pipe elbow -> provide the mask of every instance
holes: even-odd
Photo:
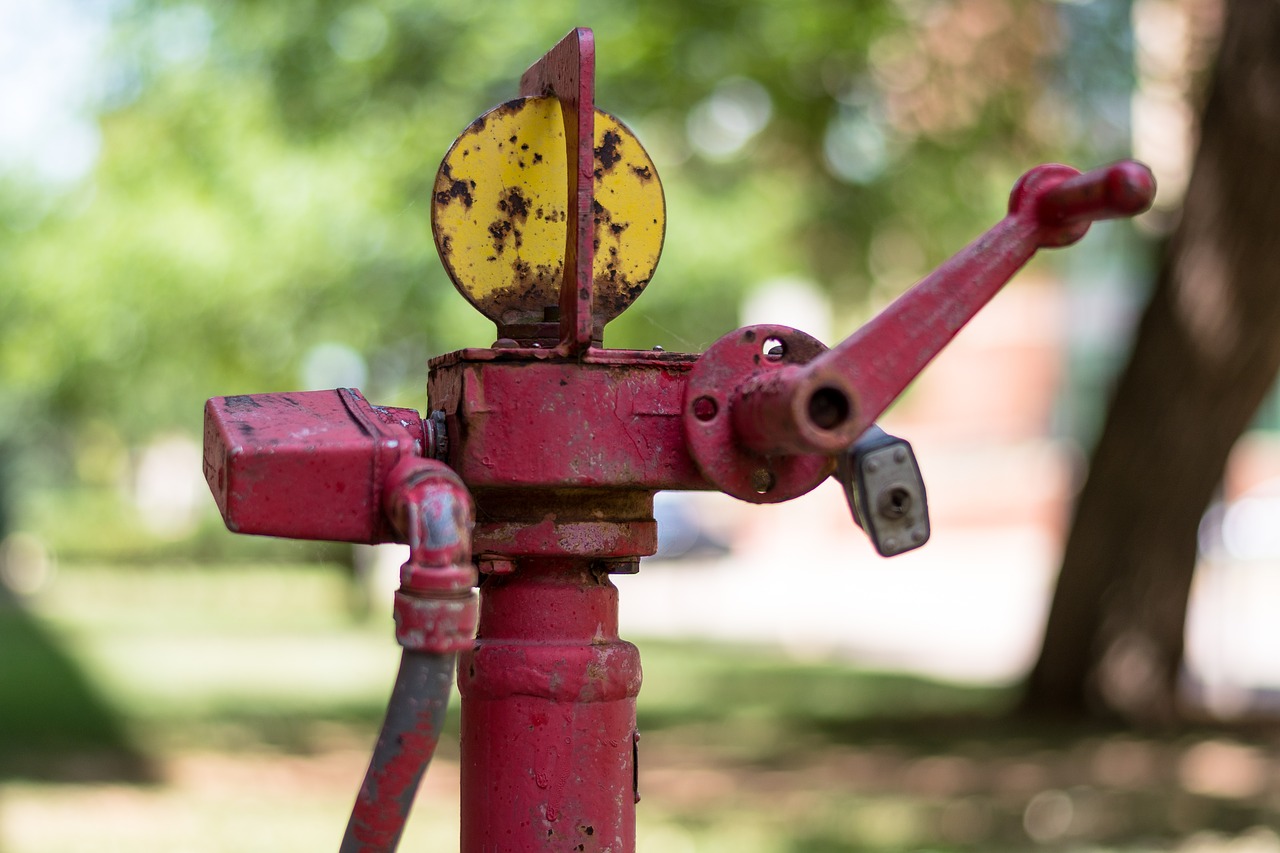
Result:
[[[475,511],[470,493],[455,472],[439,461],[417,458],[403,460],[390,473],[384,494],[384,508],[400,539],[411,547],[409,559],[401,568],[401,586],[395,597],[394,608],[397,641],[407,650],[446,653],[470,647],[478,619],[478,604],[474,588],[479,577],[470,557]]]
[[[384,492],[384,508],[401,541],[410,546],[410,562],[425,568],[443,568],[459,565],[471,565],[471,542],[475,516],[474,503],[465,485],[454,471],[440,461],[414,457],[403,460],[390,472]]]

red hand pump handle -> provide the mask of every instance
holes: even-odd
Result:
[[[1156,187],[1150,171],[1138,162],[1124,161],[1084,174],[1063,165],[1043,165],[1025,173],[1012,190],[1007,217],[913,287],[876,318],[830,351],[804,333],[782,326],[751,326],[727,334],[698,358],[685,389],[684,427],[690,453],[706,480],[718,489],[751,502],[780,502],[808,492],[834,469],[834,455],[848,449],[950,340],[1040,248],[1065,246],[1081,238],[1093,220],[1133,215],[1149,207]]]
[[[1093,220],[1136,215],[1150,206],[1156,185],[1148,167],[1133,161],[1123,161],[1084,174],[1064,165],[1044,165],[1028,171],[1012,189],[1007,217],[900,297],[891,306],[836,347],[804,364],[756,374],[745,382],[731,400],[735,435],[742,444],[759,454],[831,454],[843,450],[859,437],[973,316],[1041,248],[1066,246],[1082,238]]]

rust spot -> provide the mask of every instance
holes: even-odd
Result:
[[[496,254],[501,254],[504,250],[507,237],[513,230],[513,225],[509,220],[503,219],[499,219],[492,222],[488,227],[488,232],[493,240],[494,249]]]
[[[535,153],[534,158],[534,163],[539,163],[543,161],[543,156],[539,153]]]
[[[639,177],[643,181],[650,181],[654,177],[651,169],[647,165],[642,167],[632,166],[631,168],[633,173]]]
[[[492,114],[499,115],[508,115],[516,112],[522,107],[525,102],[526,98],[517,98],[512,100],[505,102],[489,112]]]
[[[498,205],[499,209],[522,222],[527,220],[529,213],[529,204],[519,187],[510,187],[505,196],[500,198]]]
[[[448,189],[436,193],[435,198],[438,204],[446,205],[455,199],[460,199],[466,208],[472,208],[473,198],[470,191],[473,187],[471,183],[461,180],[453,180]]]
[[[237,395],[224,398],[224,404],[226,409],[230,412],[236,412],[254,409],[261,408],[261,404],[254,400],[251,395]]]
[[[600,169],[595,172],[598,178],[603,172],[610,171],[622,158],[619,148],[622,139],[616,131],[610,130],[604,134],[602,145],[594,149],[595,158],[600,165]]]
[[[485,297],[486,303],[497,305],[516,306],[528,306],[528,313],[532,314],[535,308],[540,315],[546,294],[558,294],[560,280],[562,275],[562,266],[540,265],[533,267],[527,262],[518,258],[510,264],[515,277],[511,286],[497,289]],[[508,323],[523,322],[519,318],[503,321]]]

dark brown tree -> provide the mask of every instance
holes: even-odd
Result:
[[[1162,270],[1138,328],[1131,356],[1120,377],[1077,505],[1041,652],[1024,697],[1028,712],[1076,716],[1118,715],[1133,722],[1160,723],[1177,719],[1176,687],[1184,649],[1184,622],[1197,553],[1197,525],[1223,474],[1227,456],[1275,380],[1280,363],[1280,2],[1228,0],[1221,44],[1202,113],[1200,141],[1179,224],[1169,242]]]

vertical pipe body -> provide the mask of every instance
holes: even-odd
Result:
[[[514,573],[487,577],[482,588],[480,626],[475,646],[460,655],[458,680],[462,697],[461,748],[461,853],[496,853],[500,851],[566,851],[632,853],[635,847],[635,706],[642,676],[637,648],[617,637],[617,591],[605,574],[592,572],[583,558],[539,558],[518,561]]]

